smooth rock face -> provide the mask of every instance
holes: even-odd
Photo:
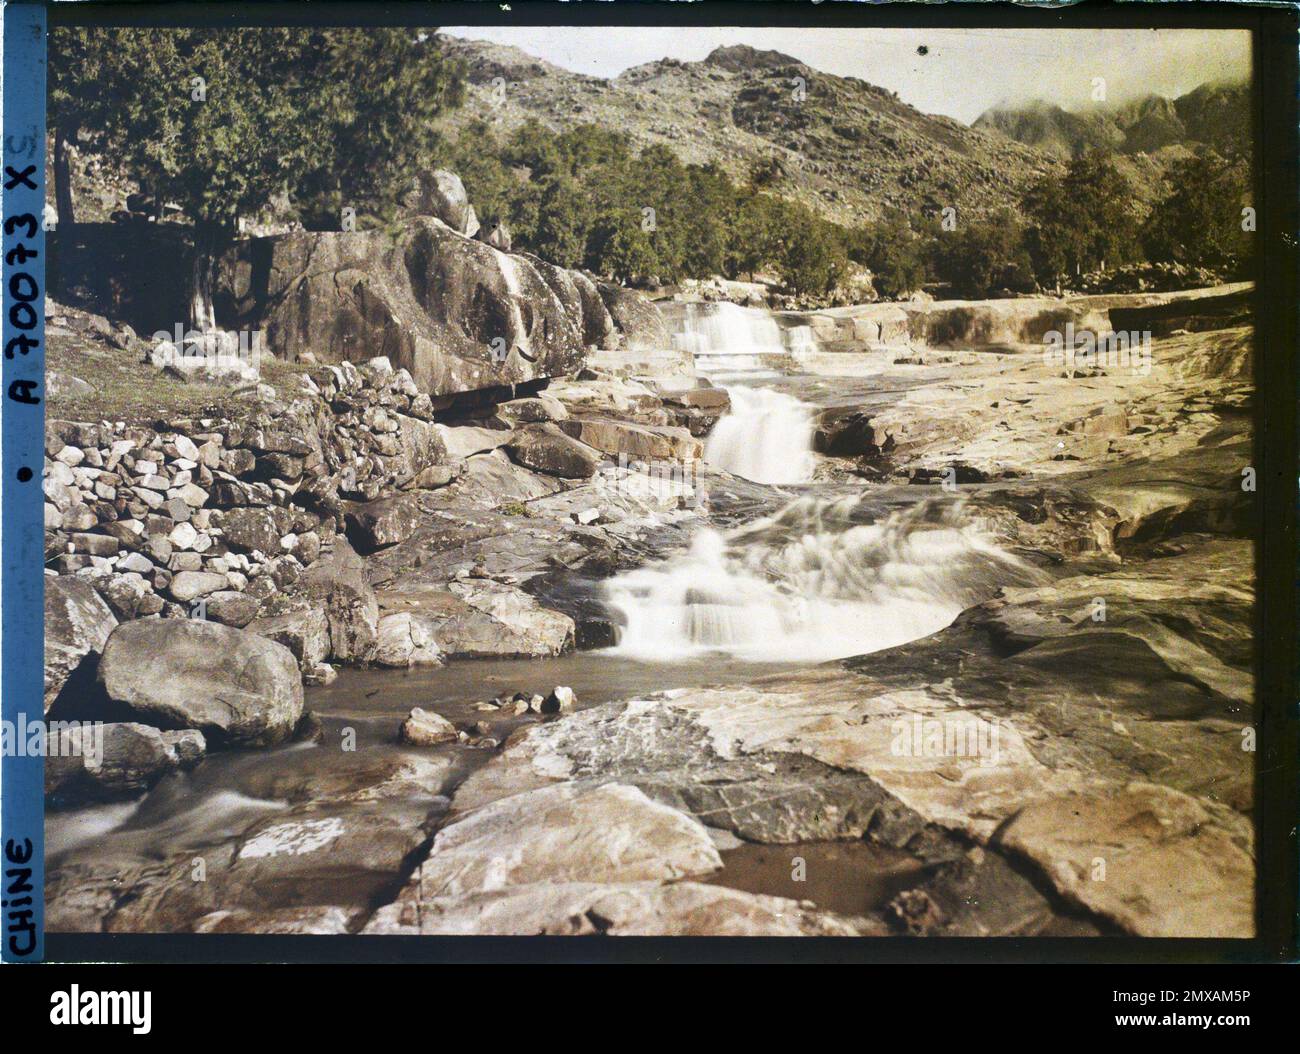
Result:
[[[364,362],[379,354],[408,371],[421,390],[436,396],[512,384],[568,373],[582,364],[582,320],[571,316],[530,262],[461,235],[438,219],[414,216],[394,242],[386,232],[292,233],[239,245],[223,260],[221,285],[236,307],[231,324],[265,329],[268,347],[280,357],[293,358],[309,349],[322,362]]]
[[[624,453],[631,457],[654,458],[668,460],[697,460],[703,456],[703,443],[683,428],[646,426],[607,419],[569,419],[560,423],[558,427],[568,435],[592,447],[610,454]]]
[[[88,689],[93,681],[95,663],[118,620],[89,582],[70,576],[59,576],[45,579],[45,630],[44,709],[47,713],[75,673],[83,669],[68,691],[79,692]]]
[[[391,899],[394,877],[405,873],[411,853],[427,843],[447,804],[441,793],[451,780],[452,761],[434,752],[297,751],[297,770],[262,767],[248,770],[247,800],[207,837],[200,850],[206,864],[206,881],[193,881],[194,849],[187,848],[160,860],[139,858],[129,854],[97,854],[54,868],[47,883],[48,926],[60,932],[338,932],[337,924],[346,918],[348,929],[369,912],[371,903]],[[233,822],[234,836],[223,828]]]
[[[193,933],[238,933],[290,935],[313,935],[346,934],[350,932],[352,923],[358,912],[327,904],[262,910],[248,909],[215,911],[199,918],[193,925]]]
[[[405,895],[378,910],[361,932],[368,934],[415,935],[539,935],[580,936],[604,934],[614,936],[843,936],[880,935],[886,931],[860,919],[849,919],[813,909],[805,903],[691,882],[660,884],[652,882],[604,883],[564,882],[535,884],[464,896],[421,899]]]
[[[651,801],[633,787],[617,783],[589,788],[568,784],[532,791],[493,803],[440,830],[429,854],[414,878],[421,900],[491,891],[538,882],[549,883],[571,881],[605,882],[667,880],[711,873],[723,865],[704,827],[683,813]]]
[[[672,341],[662,317],[653,303],[631,290],[606,284],[599,284],[599,292],[615,324],[623,334],[625,348],[630,351],[666,349],[672,346]]]
[[[302,713],[303,697],[298,663],[287,648],[256,634],[200,620],[141,620],[116,627],[106,643],[99,668],[99,679],[110,699],[125,706],[144,720],[167,727],[197,728],[223,745],[269,746],[288,738]]]
[[[381,616],[378,622],[375,661],[378,665],[399,668],[405,668],[417,665],[441,665],[443,660],[433,628],[428,621],[406,612],[401,612]]]
[[[431,588],[387,591],[379,596],[386,619],[390,613],[407,613],[413,625],[426,626],[439,653],[446,659],[555,656],[573,648],[576,624],[568,615],[542,607],[533,597],[517,589],[489,581],[454,582],[449,589]]]
[[[1245,817],[1162,786],[1134,782],[1122,788],[1090,794],[1077,794],[1035,802],[1017,815],[1000,835],[1000,844],[1044,864],[1048,879],[1064,896],[1132,931],[1172,937],[1238,937],[1254,930],[1254,868],[1251,822]]]
[[[458,233],[471,238],[479,232],[479,223],[459,175],[449,171],[440,169],[429,173],[421,173],[416,177],[415,184],[405,203],[406,207],[417,214],[433,216],[441,220]]]

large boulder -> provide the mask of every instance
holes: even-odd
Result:
[[[247,625],[247,629],[287,647],[299,662],[301,669],[305,671],[313,669],[327,658],[330,653],[330,624],[323,604],[308,604],[295,610],[256,619]]]
[[[145,722],[166,728],[197,728],[218,744],[254,746],[272,745],[289,737],[302,714],[303,696],[298,664],[289,649],[255,633],[201,620],[140,620],[118,626],[108,638],[99,667],[99,680],[110,699]]]
[[[554,423],[545,422],[526,426],[518,430],[506,448],[510,455],[517,463],[535,471],[566,478],[590,478],[596,473],[602,460],[600,453],[585,443],[564,433]]]
[[[633,290],[601,283],[597,288],[613,321],[624,336],[626,350],[639,351],[666,349],[672,346],[671,337],[661,314],[653,303]]]
[[[441,829],[414,882],[426,890],[436,890],[439,896],[455,896],[535,883],[670,880],[713,873],[723,864],[704,826],[683,813],[653,801],[635,787],[619,783],[590,787],[569,783],[541,788],[495,802]]]
[[[378,355],[387,357],[395,368],[407,368],[419,388],[436,396],[514,384],[569,373],[582,365],[583,353],[582,320],[571,315],[530,261],[463,236],[437,218],[417,216],[395,238],[385,231],[345,232],[298,232],[241,243],[221,261],[219,309],[235,326],[263,329],[269,350],[290,360],[307,351],[324,362],[365,362]]]
[[[441,665],[443,661],[432,624],[427,620],[407,612],[398,612],[384,615],[378,620],[375,660],[377,665],[398,668],[405,668],[417,665]]]
[[[429,173],[420,172],[402,204],[414,214],[436,217],[460,234],[470,238],[479,233],[480,226],[474,209],[459,176],[447,170],[439,169]]]
[[[686,429],[674,426],[658,426],[644,425],[602,418],[571,419],[560,422],[558,426],[563,432],[589,446],[610,454],[626,454],[630,458],[644,458],[668,460],[697,460],[703,456],[703,443]]]
[[[376,595],[365,574],[365,563],[342,538],[335,538],[333,552],[328,559],[318,560],[304,575],[302,581],[307,597],[314,602],[323,602],[329,628],[330,656],[336,661],[346,663],[365,663],[373,660],[377,648],[379,611]]]
[[[346,523],[353,541],[361,551],[368,552],[404,541],[412,534],[423,518],[418,494],[408,493],[367,503],[346,503],[345,508]]]
[[[132,797],[144,791],[168,773],[192,766],[202,759],[206,751],[205,739],[199,731],[191,729],[164,732],[149,724],[125,723],[51,725],[45,768],[45,792],[56,804],[68,805],[90,800],[109,800]]]
[[[65,688],[71,693],[89,688],[93,681],[95,665],[107,639],[118,621],[106,603],[87,581],[70,576],[60,576],[45,579],[45,647],[44,708],[47,713]]]
[[[538,271],[564,305],[567,312],[580,321],[583,343],[589,348],[614,349],[618,343],[618,329],[602,298],[596,283],[583,273],[562,268],[525,252],[524,256]]]
[[[533,884],[459,896],[422,899],[408,888],[398,900],[377,910],[362,933],[392,935],[484,935],[797,937],[802,936],[883,936],[888,932],[864,919],[849,918],[814,909],[808,902],[750,893],[696,882],[659,883],[653,882],[610,883],[564,882]]]

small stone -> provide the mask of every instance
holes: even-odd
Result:
[[[175,528],[170,532],[169,539],[174,548],[183,550],[192,548],[199,535],[198,531],[188,523],[177,523]]]
[[[418,707],[412,709],[408,718],[399,729],[399,741],[416,746],[430,746],[458,739],[458,732],[451,723],[441,716]]]
[[[171,594],[178,602],[187,603],[195,599],[221,590],[227,585],[225,576],[199,571],[182,571],[175,574],[170,587]]]
[[[136,572],[142,574],[151,574],[154,569],[153,563],[145,556],[138,552],[133,552],[122,557],[118,563],[118,569],[125,572]]]
[[[543,702],[540,712],[548,714],[566,712],[575,708],[577,702],[575,694],[571,688],[566,686],[556,686]]]

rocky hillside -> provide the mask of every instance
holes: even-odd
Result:
[[[667,145],[688,163],[720,163],[733,177],[746,178],[756,164],[773,166],[776,192],[807,204],[838,223],[858,224],[894,207],[936,209],[952,205],[978,214],[1017,195],[1051,164],[1040,152],[1009,143],[994,130],[971,129],[950,118],[923,114],[887,90],[856,79],[827,75],[783,54],[739,45],[719,48],[699,63],[667,59],[632,68],[609,81],[569,72],[512,47],[447,38],[445,48],[465,64],[469,91],[465,107],[448,119],[453,131],[478,117],[511,129],[531,117],[556,130],[588,123],[625,130],[636,146]]]
[[[1038,99],[1024,106],[989,110],[978,118],[973,127],[1005,135],[1057,159],[1075,158],[1089,149],[1105,149],[1127,154],[1151,154],[1168,147],[1209,146],[1227,157],[1245,156],[1249,148],[1249,85],[1205,85],[1175,99],[1150,95],[1118,105],[1071,111]]]

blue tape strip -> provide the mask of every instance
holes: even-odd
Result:
[[[43,728],[43,594],[44,321],[45,275],[46,12],[43,5],[8,3],[3,10],[3,362],[0,401],[0,597],[4,619],[0,628],[0,715],[3,719],[5,747],[0,763],[0,863],[3,887],[0,902],[1,953],[5,961],[36,961],[44,956],[44,752],[29,756],[27,728]]]

